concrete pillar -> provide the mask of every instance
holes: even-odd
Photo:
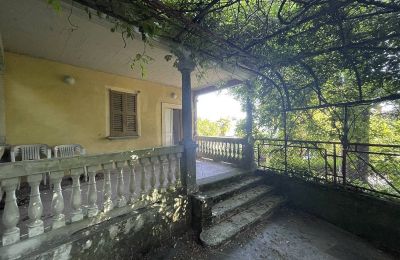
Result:
[[[6,133],[5,106],[5,100],[4,81],[4,76],[5,66],[3,46],[1,37],[1,33],[0,35],[0,145],[6,143]]]
[[[193,121],[192,117],[193,113],[192,104],[191,73],[194,69],[195,65],[188,55],[182,55],[179,59],[178,68],[182,75],[182,105],[183,139],[184,151],[182,159],[181,167],[182,177],[182,185],[187,189],[187,193],[192,193],[198,190],[196,182],[196,145],[193,139]]]
[[[246,147],[244,155],[245,157],[244,163],[245,168],[249,169],[253,169],[254,167],[254,147],[253,126],[253,105],[254,87],[253,83],[251,81],[247,81],[245,84],[246,90],[246,123],[245,127],[246,133]]]
[[[198,136],[197,129],[197,107],[198,97],[197,95],[193,95],[193,136],[196,137]]]

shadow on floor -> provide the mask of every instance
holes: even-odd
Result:
[[[307,214],[289,209],[283,208],[268,220],[259,223],[248,230],[242,232],[232,241],[216,249],[207,249],[198,244],[194,235],[189,233],[179,238],[171,245],[166,245],[158,249],[153,250],[144,256],[144,259],[231,259],[239,260],[244,259],[324,259],[395,259],[395,258],[381,251],[362,239],[322,220]]]

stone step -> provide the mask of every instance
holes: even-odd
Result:
[[[250,176],[254,173],[251,171],[240,169],[236,169],[222,174],[220,174],[210,177],[198,180],[198,184],[199,188],[200,191],[204,191],[219,187],[228,183],[235,182]]]
[[[254,186],[260,183],[264,179],[260,176],[250,176],[231,183],[227,183],[222,186],[218,186],[208,190],[197,193],[195,197],[203,201],[207,201],[209,203],[214,203],[224,199],[233,195],[239,192]]]
[[[219,202],[212,206],[211,213],[212,211],[212,223],[214,224],[221,221],[225,218],[233,215],[243,210],[242,206],[248,206],[261,197],[269,193],[273,190],[273,187],[262,184],[259,185],[237,194],[230,198]]]
[[[282,196],[276,196],[269,195],[262,197],[255,203],[250,206],[239,213],[227,218],[220,222],[208,228],[203,230],[200,235],[200,239],[205,246],[211,247],[215,247],[222,244],[222,243],[227,242],[231,239],[241,231],[245,229],[251,225],[263,219],[272,214],[274,210],[280,206],[285,200]]]

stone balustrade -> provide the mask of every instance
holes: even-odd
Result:
[[[222,161],[240,165],[244,157],[244,147],[246,143],[245,139],[237,138],[215,137],[209,137],[199,136],[196,137],[197,151],[197,156],[200,157],[212,159],[216,161]]]
[[[45,233],[54,232],[58,229],[70,225],[75,225],[85,219],[90,218],[96,219],[92,223],[98,223],[108,218],[103,215],[113,211],[112,216],[117,216],[116,212],[125,213],[157,201],[169,189],[175,190],[181,186],[180,159],[183,150],[182,146],[173,146],[109,154],[85,155],[68,158],[58,158],[34,161],[26,161],[0,164],[0,171],[1,193],[5,193],[5,205],[2,214],[3,229],[2,234],[2,246],[10,245],[18,242],[23,237],[31,238]],[[16,191],[19,184],[26,180],[30,188],[28,211],[29,222],[20,222],[20,209],[17,204]],[[49,172],[52,198],[47,201],[42,200],[43,195],[39,189],[43,174]],[[62,180],[65,176],[72,177],[72,185],[70,186],[69,211],[65,209],[65,195],[61,185]],[[42,218],[44,206],[51,209],[50,225],[45,225]],[[87,172],[89,181],[85,183],[86,189],[82,193],[81,184],[82,176]],[[27,234],[21,234],[20,229],[23,224]],[[102,187],[98,187],[96,181],[100,179],[103,183]],[[138,177],[141,181],[139,186],[137,182]],[[99,190],[103,197],[98,196]]]

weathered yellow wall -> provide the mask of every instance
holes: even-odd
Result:
[[[5,82],[7,143],[13,145],[17,144],[44,143],[50,145],[77,143],[82,145],[86,148],[88,153],[99,153],[161,146],[161,102],[181,104],[181,89],[169,87],[143,80],[136,80],[131,78],[110,74],[45,60],[12,53],[6,53],[5,58],[6,63]],[[139,91],[139,106],[141,130],[141,136],[135,139],[107,140],[108,109],[106,99],[106,87],[113,87],[130,91]],[[63,82],[64,75],[72,75],[76,80],[76,84],[71,86]],[[170,96],[172,92],[177,93],[177,98],[173,100]]]

